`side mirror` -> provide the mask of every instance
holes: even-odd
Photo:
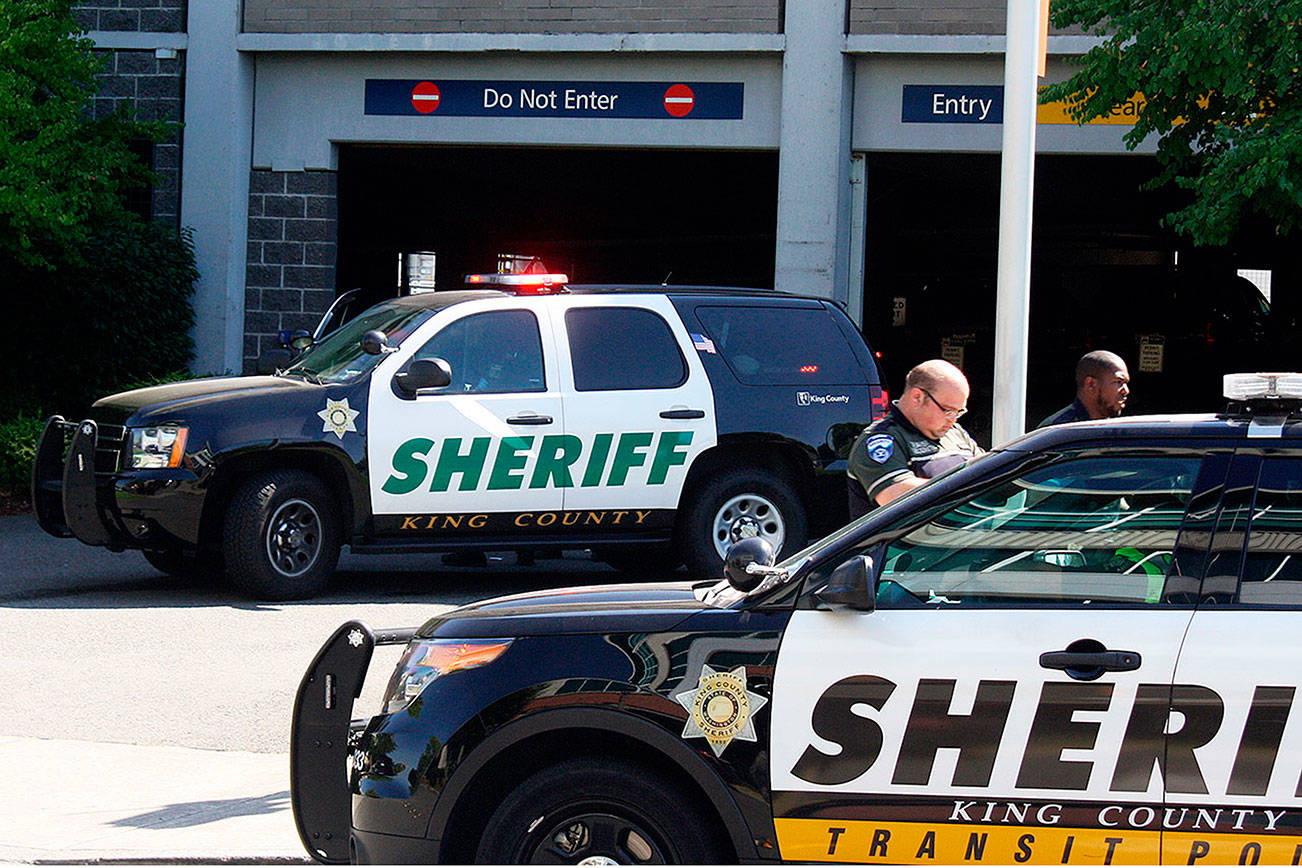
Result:
[[[380,330],[373,329],[364,333],[361,337],[359,342],[362,350],[369,355],[383,355],[389,348],[386,335]]]
[[[293,350],[300,353],[313,345],[313,339],[311,334],[305,330],[300,329],[293,332],[290,337],[288,346]]]
[[[747,569],[753,563],[765,567],[771,567],[777,556],[770,542],[760,537],[749,537],[738,541],[728,549],[724,564],[724,575],[732,587],[741,592],[748,592],[758,586],[766,576],[764,572],[752,572]]]
[[[838,566],[833,572],[826,586],[815,593],[815,597],[821,602],[830,606],[868,612],[875,610],[875,588],[872,578],[873,566],[871,557],[861,555],[852,558]]]
[[[292,360],[291,352],[287,349],[281,348],[274,348],[262,351],[257,360],[256,368],[257,374],[274,374],[277,370],[288,367]]]
[[[395,375],[395,383],[406,393],[413,394],[423,389],[443,388],[451,383],[451,370],[449,365],[444,359],[414,359],[406,368]]]

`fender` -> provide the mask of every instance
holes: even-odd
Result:
[[[626,712],[595,708],[551,709],[532,714],[500,727],[485,738],[456,769],[438,799],[425,832],[427,839],[432,830],[445,828],[453,811],[466,789],[491,760],[510,745],[525,739],[552,731],[577,728],[605,730],[634,739],[673,763],[696,783],[720,816],[740,861],[755,861],[761,858],[755,847],[756,830],[750,828],[726,785],[692,748],[660,727]]]

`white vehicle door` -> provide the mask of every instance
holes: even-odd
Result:
[[[583,459],[574,467],[573,484],[564,491],[564,508],[584,516],[603,516],[602,529],[639,530],[671,522],[687,471],[696,456],[716,443],[715,405],[710,383],[693,343],[669,300],[661,295],[612,296],[575,294],[547,299],[553,309],[567,431],[582,444]]]
[[[1297,713],[1299,681],[1302,677],[1302,503],[1302,458],[1278,454],[1248,454],[1242,451],[1233,458],[1198,607],[1178,662],[1172,696],[1183,704],[1199,736],[1168,752],[1167,829],[1163,841],[1163,862],[1180,864],[1296,864],[1302,861],[1302,714]]]
[[[876,563],[876,608],[860,611],[818,604],[808,592],[824,585],[838,563],[822,565],[812,575],[783,638],[774,677],[772,775],[775,822],[781,854],[785,860],[893,863],[1154,863],[1160,854],[1163,758],[1168,692],[1181,639],[1192,615],[1192,597],[1179,579],[1196,556],[1178,536],[1202,466],[1201,455],[1157,452],[1095,453],[1032,458],[983,485],[906,516],[837,561],[867,556]]]
[[[557,483],[556,457],[564,444],[562,406],[548,312],[537,305],[488,300],[450,306],[424,325],[374,371],[369,392],[370,418],[367,449],[376,532],[421,535],[480,533],[511,529],[519,514],[560,509],[563,491]],[[442,358],[451,366],[451,385],[407,395],[393,381],[414,359]]]

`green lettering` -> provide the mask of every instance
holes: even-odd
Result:
[[[430,491],[448,491],[453,474],[461,474],[460,491],[472,491],[477,487],[482,473],[490,441],[490,437],[474,437],[468,451],[465,455],[460,454],[461,438],[446,438],[441,447],[436,469],[432,477]]]
[[[629,468],[645,465],[646,453],[639,451],[648,448],[654,436],[649,432],[626,432],[621,434],[615,451],[606,485],[611,486],[621,486],[626,483]]]
[[[582,487],[592,487],[600,485],[601,480],[614,435],[610,433],[600,433],[594,437],[592,451],[589,456],[588,461],[581,484]]]
[[[418,456],[425,455],[434,446],[434,441],[427,438],[413,438],[401,444],[396,450],[392,459],[394,474],[389,476],[381,487],[383,491],[390,494],[400,495],[409,493],[421,485],[428,471],[427,463]]]
[[[527,461],[527,451],[532,445],[534,436],[510,436],[502,438],[488,483],[487,490],[508,490],[521,488],[524,480],[523,474],[515,475],[512,471],[521,470]]]
[[[682,465],[686,462],[687,450],[679,451],[679,447],[687,447],[691,443],[694,431],[665,431],[660,434],[647,482],[651,485],[664,484],[669,468],[676,465]]]
[[[582,449],[582,441],[576,436],[567,434],[543,436],[538,457],[529,487],[533,489],[546,487],[550,484],[562,488],[574,487],[569,467],[577,461]]]

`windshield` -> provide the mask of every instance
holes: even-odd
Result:
[[[363,334],[375,328],[385,334],[391,346],[396,346],[438,311],[393,300],[376,305],[324,337],[285,370],[286,374],[297,375],[319,382],[346,382],[370,371],[384,356],[366,354],[359,345]]]
[[[794,578],[809,559],[823,551],[835,546],[844,539],[859,534],[861,528],[877,515],[877,510],[871,510],[866,514],[851,521],[839,529],[820,539],[812,541],[803,549],[783,559],[777,565],[783,567],[783,572],[766,578],[760,585],[748,592],[742,592],[733,588],[726,578],[702,590],[700,596],[707,604],[728,608],[746,597],[763,595]],[[935,481],[949,476],[961,470],[993,459],[1000,452],[985,452],[964,464],[954,466],[938,476],[928,480],[926,485],[907,491],[891,502],[892,504],[904,502],[925,490]]]

